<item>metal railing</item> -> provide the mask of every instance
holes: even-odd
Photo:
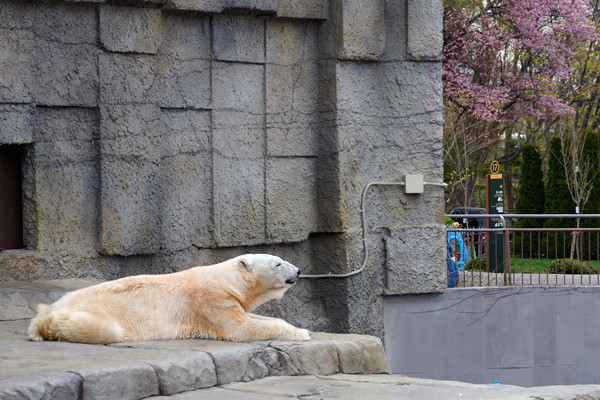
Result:
[[[448,257],[448,281],[450,287],[493,286],[517,286],[536,285],[563,286],[600,285],[600,214],[447,214],[446,216],[462,224],[465,221],[480,221],[490,220],[490,226],[499,225],[494,228],[451,227],[447,229]],[[520,220],[519,229],[513,224]]]

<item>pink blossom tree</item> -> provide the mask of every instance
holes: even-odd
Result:
[[[470,165],[469,160],[485,161],[493,143],[504,133],[508,143],[512,130],[520,130],[531,118],[546,120],[552,116],[569,114],[574,111],[560,95],[560,83],[569,78],[570,65],[577,48],[596,38],[593,24],[590,20],[592,12],[587,0],[446,0],[444,6],[444,39],[443,68],[446,172],[453,170],[453,178],[448,175],[451,192],[460,193],[461,200],[453,199],[456,204],[470,206],[470,198],[475,185],[471,180],[478,177],[467,171],[457,171],[453,166]],[[506,162],[518,154],[518,150],[506,155]]]

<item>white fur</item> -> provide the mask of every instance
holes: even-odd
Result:
[[[258,316],[249,312],[263,303],[281,297],[298,278],[300,269],[278,257],[264,254],[246,254],[218,264],[202,267],[197,267],[171,274],[159,275],[140,275],[107,282],[70,292],[51,305],[40,304],[28,330],[30,340],[56,340],[86,343],[101,343],[161,339],[202,338],[236,341],[279,340],[310,340],[310,331],[299,329],[280,319]]]

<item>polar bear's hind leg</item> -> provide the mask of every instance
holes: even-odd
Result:
[[[34,318],[29,328],[29,336],[32,341],[51,340],[66,341],[71,342],[97,344],[105,344],[123,341],[123,329],[115,322],[108,321],[104,318],[85,311],[64,311],[58,310],[45,315]]]

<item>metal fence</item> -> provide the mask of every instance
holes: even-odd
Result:
[[[447,229],[448,279],[449,287],[546,285],[550,286],[591,285],[600,285],[600,214],[446,214],[457,223]],[[484,224],[489,219],[489,225]]]

